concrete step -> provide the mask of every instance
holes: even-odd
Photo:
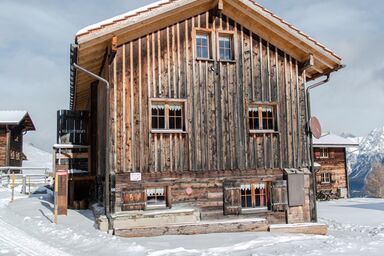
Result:
[[[113,215],[113,226],[122,229],[126,228],[143,227],[161,225],[180,224],[191,223],[195,223],[200,221],[200,212],[195,209],[162,209],[160,210],[136,211],[118,213]]]
[[[160,224],[153,226],[129,228],[115,228],[114,231],[115,235],[119,236],[128,237],[146,237],[150,236],[173,235],[193,235],[198,234],[219,233],[242,232],[259,232],[268,230],[268,225],[266,220],[260,218],[240,219],[236,218],[238,219],[207,221],[201,221],[196,223],[174,224],[169,225],[165,226]]]

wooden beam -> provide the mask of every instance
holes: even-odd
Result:
[[[218,10],[222,11],[224,9],[224,5],[223,0],[219,0],[218,3],[217,7],[218,9]]]
[[[113,64],[112,63],[115,59],[116,54],[118,49],[118,40],[117,36],[113,36],[111,40],[111,42],[109,48],[109,57],[108,55],[109,64]]]
[[[309,55],[308,59],[302,63],[299,64],[299,73],[300,75],[306,70],[309,68],[313,67],[315,63],[314,62],[314,57],[311,53],[311,55]]]

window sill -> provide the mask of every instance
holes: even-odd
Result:
[[[161,204],[157,205],[146,205],[145,211],[146,210],[148,211],[153,210],[163,210],[168,209],[166,205],[164,204],[159,205]]]
[[[220,60],[222,59],[218,60],[219,62],[226,63],[237,63],[237,61],[235,60]]]
[[[214,62],[214,59],[208,58],[196,58],[196,61],[203,61]]]
[[[186,131],[178,130],[151,130],[151,133],[154,134],[187,134],[187,132]]]
[[[280,134],[280,132],[272,130],[249,130],[249,133],[252,134]]]
[[[264,208],[242,208],[241,210],[241,214],[249,214],[260,213],[264,213],[269,211],[267,207],[262,207]]]

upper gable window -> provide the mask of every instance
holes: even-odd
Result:
[[[220,60],[228,61],[229,60],[233,60],[233,55],[234,57],[233,50],[233,36],[230,34],[220,34],[219,37],[219,52]]]
[[[198,32],[196,35],[196,54],[197,58],[208,59],[210,58],[209,50],[210,42],[210,37],[208,33],[202,33]]]

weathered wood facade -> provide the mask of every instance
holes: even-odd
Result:
[[[23,154],[23,137],[26,132],[35,130],[33,123],[27,112],[21,111],[0,111],[0,167],[8,166],[17,167],[21,167],[24,155]]]
[[[72,105],[74,110],[89,110],[91,114],[92,145],[94,154],[93,165],[99,177],[99,184],[105,187],[105,157],[111,157],[112,184],[111,207],[114,212],[147,209],[148,190],[161,187],[168,207],[182,202],[200,209],[203,215],[215,211],[228,214],[241,214],[245,202],[242,198],[243,188],[251,188],[250,203],[264,206],[266,215],[273,222],[304,222],[310,220],[310,179],[306,173],[302,187],[305,192],[304,201],[299,205],[289,205],[284,201],[286,191],[274,190],[274,186],[285,177],[284,168],[302,169],[308,167],[309,161],[308,142],[306,132],[306,111],[305,86],[307,79],[315,78],[326,61],[318,61],[318,67],[311,65],[307,68],[303,60],[310,58],[310,53],[304,57],[296,52],[290,51],[262,25],[254,20],[235,15],[238,1],[190,1],[187,5],[200,3],[199,8],[179,10],[178,18],[168,20],[162,26],[150,25],[151,30],[136,36],[124,36],[130,40],[122,41],[118,34],[110,34],[98,73],[110,82],[111,88],[108,100],[105,85],[95,82],[84,91],[83,80],[76,72]],[[176,104],[182,109],[182,129],[154,129],[153,105],[164,104],[166,111],[165,117],[169,119],[169,105]],[[260,115],[264,106],[273,112],[273,129],[251,129],[250,109],[258,109]],[[223,34],[231,39],[231,58],[223,60],[220,56],[219,38]],[[208,56],[203,58],[197,54],[197,36],[205,34],[208,41]],[[111,154],[106,156],[105,130],[110,128]],[[76,62],[87,67],[83,59],[82,43],[76,49]],[[340,62],[339,58],[336,64],[328,64],[328,73],[338,69]],[[105,102],[109,102],[111,120],[106,120]],[[158,9],[164,8],[165,3],[159,3]],[[132,179],[137,174],[141,175],[140,179]],[[80,43],[82,34],[76,38]]]
[[[0,130],[0,166],[6,166],[7,161],[8,163],[7,144],[7,133],[5,127],[1,127]]]

